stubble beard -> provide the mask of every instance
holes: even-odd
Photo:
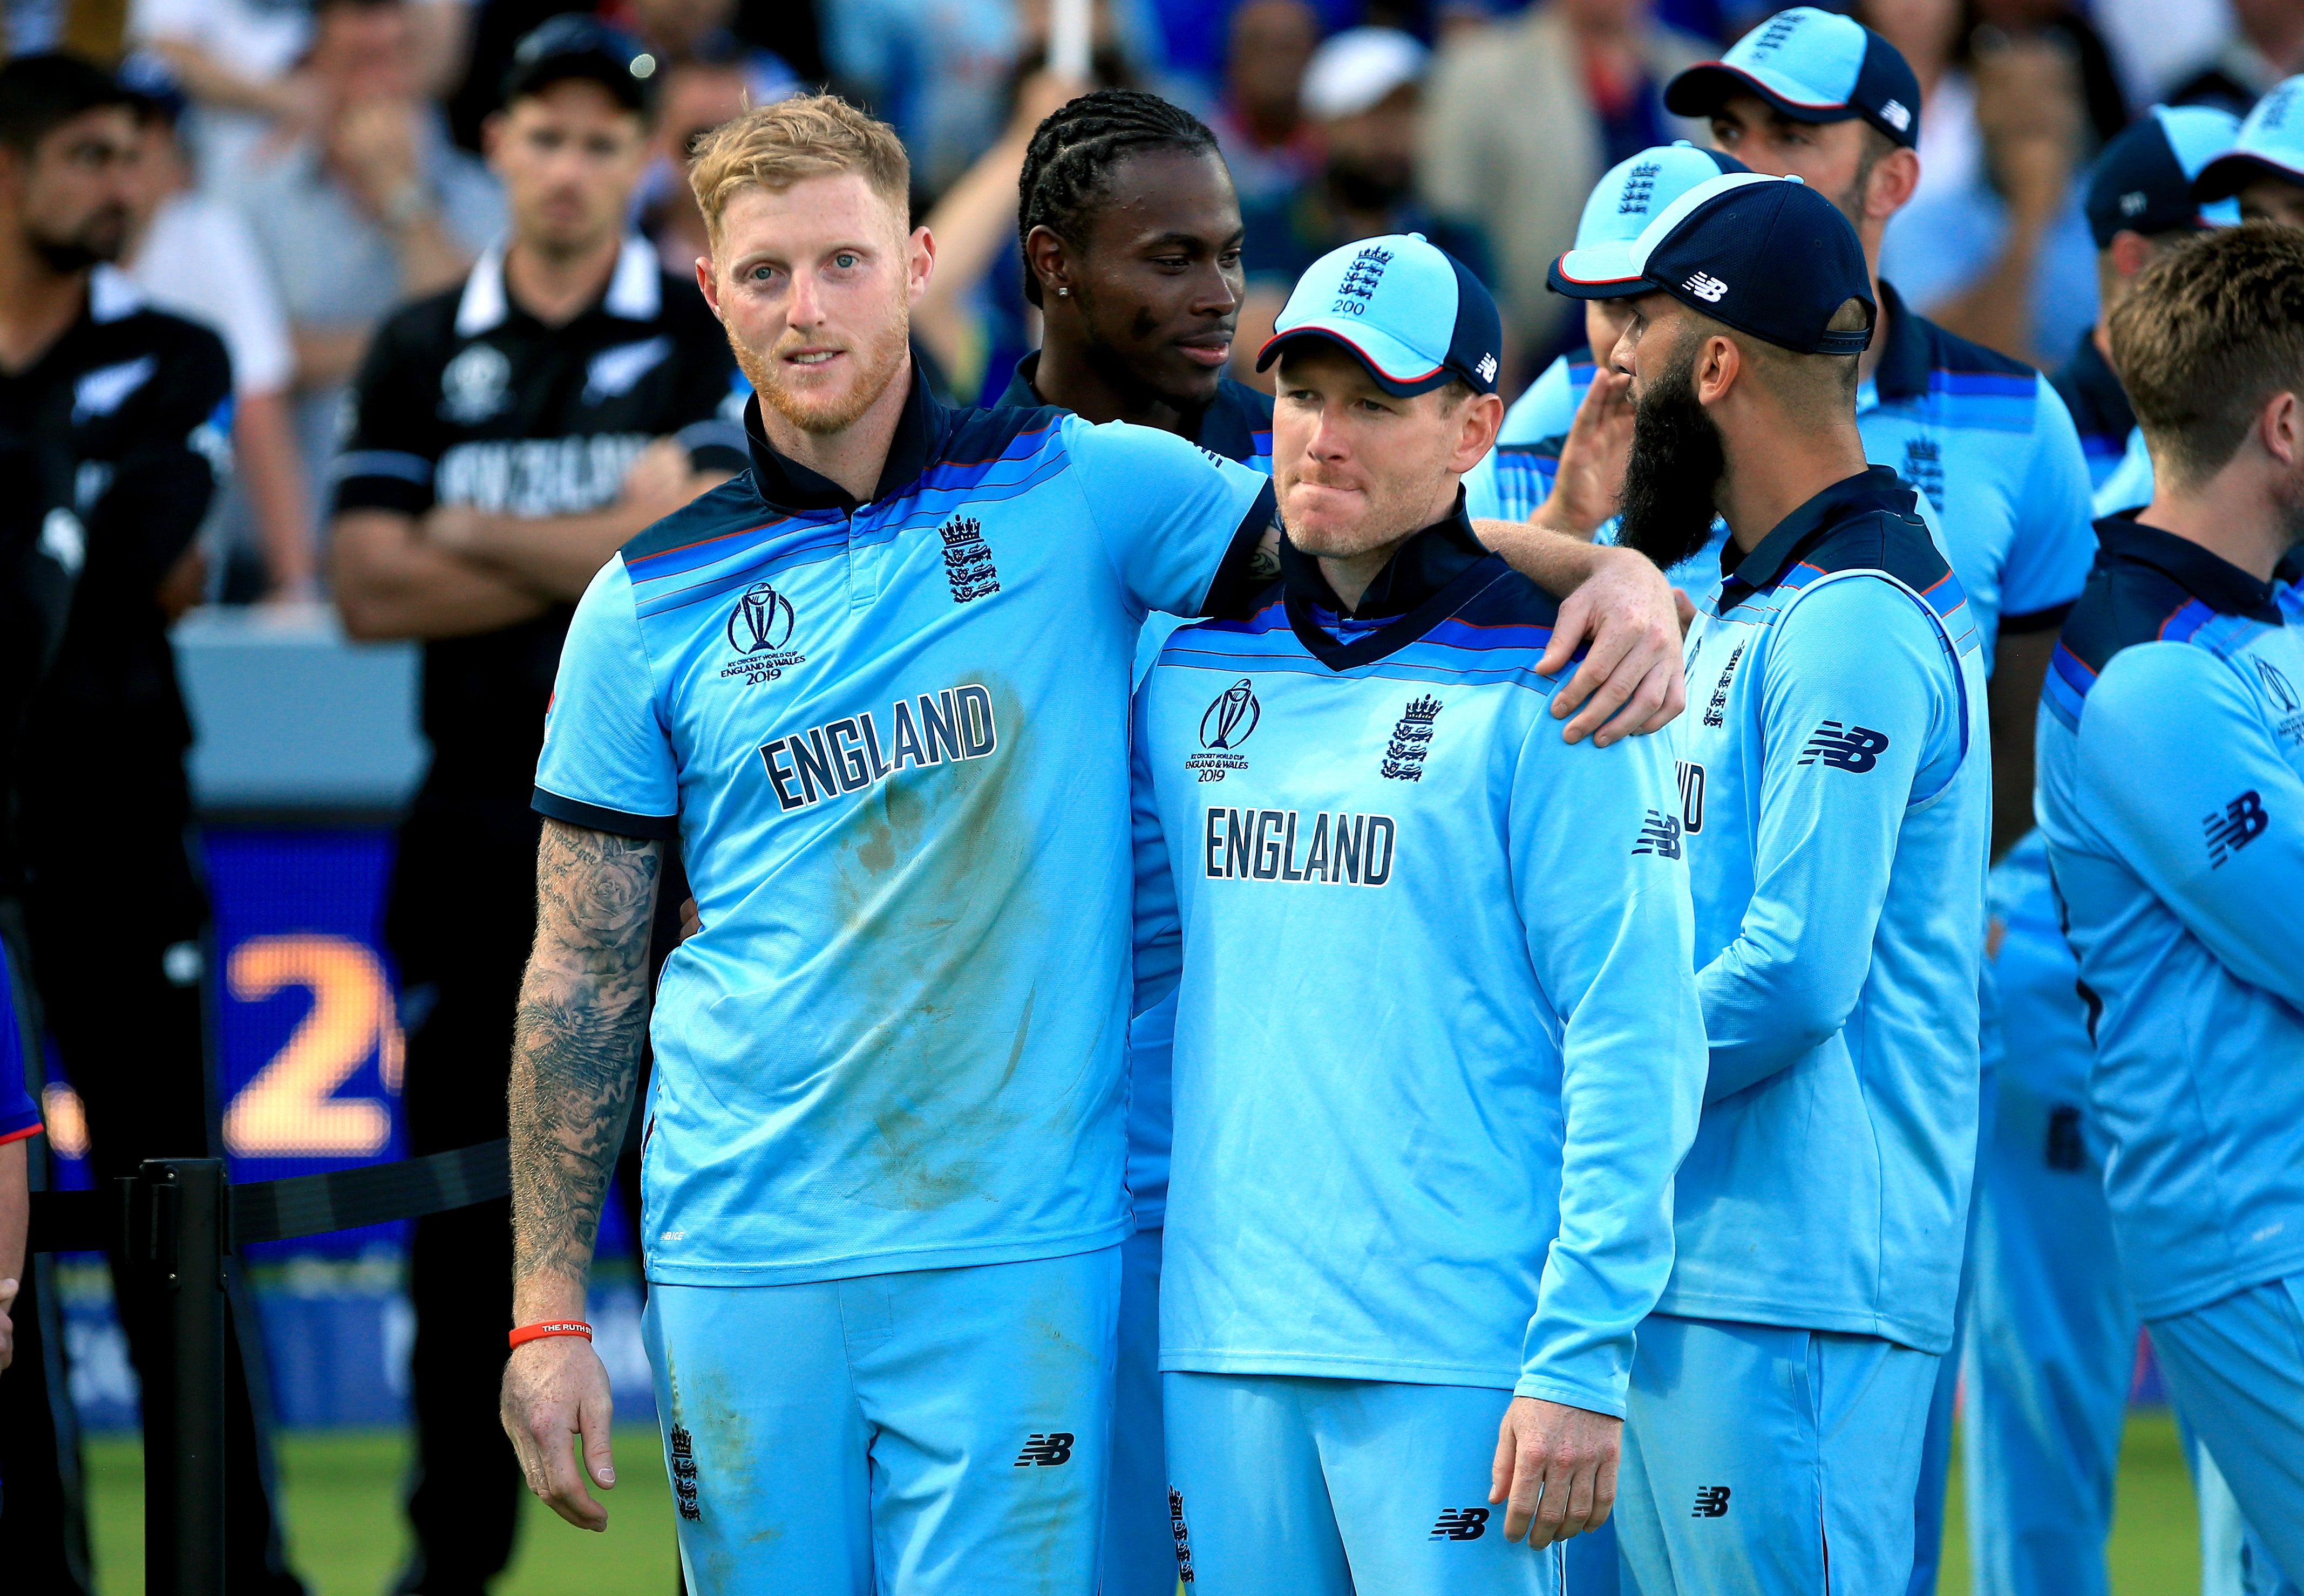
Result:
[[[742,342],[733,326],[728,329],[729,342],[739,366],[764,404],[800,432],[817,436],[834,435],[849,428],[882,398],[902,367],[909,347],[909,306],[900,303],[895,317],[872,342],[855,350],[860,367],[857,378],[842,395],[819,398],[791,391],[778,378],[784,364],[773,349],[765,358]],[[788,335],[776,347],[798,347],[807,341]]]

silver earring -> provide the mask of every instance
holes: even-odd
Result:
[[[1069,297],[1070,291],[1067,287],[1059,287],[1058,291],[1058,297]]]

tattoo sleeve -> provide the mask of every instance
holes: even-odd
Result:
[[[605,1192],[631,1104],[648,1002],[647,959],[663,849],[658,841],[630,839],[546,819],[538,857],[538,929],[518,1007],[510,1079],[509,1110],[516,1300],[535,1293],[554,1300],[546,1313],[580,1311]]]

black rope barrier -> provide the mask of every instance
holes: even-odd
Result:
[[[219,1159],[147,1160],[135,1176],[116,1178],[86,1192],[41,1192],[31,1195],[30,1247],[33,1252],[106,1251],[126,1268],[145,1270],[166,1302],[170,1354],[165,1370],[149,1370],[144,1397],[146,1483],[146,1588],[152,1596],[223,1596],[224,1573],[226,1295],[225,1257],[244,1246],[452,1211],[509,1195],[508,1143],[500,1140],[415,1159],[241,1186],[231,1185]]]

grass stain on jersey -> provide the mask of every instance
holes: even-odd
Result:
[[[999,746],[986,758],[898,773],[877,785],[844,823],[834,907],[837,936],[863,953],[847,965],[877,1019],[839,1064],[898,1085],[872,1115],[871,1166],[843,1195],[877,1207],[926,1211],[969,1201],[996,1202],[1011,1150],[1039,1106],[1012,1102],[1010,1091],[1029,1044],[1036,988],[1015,989],[1055,908],[1043,900],[1028,805],[1018,778],[1036,754],[1034,730],[1012,685],[996,673],[978,674],[991,699]]]

